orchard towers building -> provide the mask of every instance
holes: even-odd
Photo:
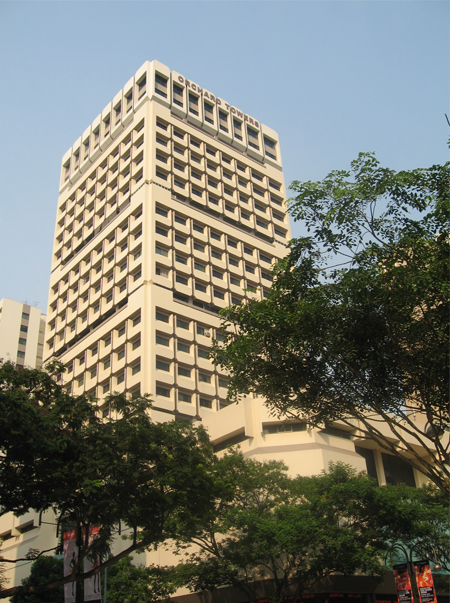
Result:
[[[271,284],[270,265],[285,254],[290,232],[278,136],[273,130],[157,61],[145,63],[63,157],[52,263],[44,359],[56,358],[66,366],[65,383],[74,395],[89,393],[101,402],[109,392],[149,393],[153,401],[152,418],[157,421],[176,419],[202,420],[217,451],[238,442],[244,454],[261,460],[282,459],[294,474],[316,474],[328,467],[330,461],[348,463],[375,476],[381,484],[401,481],[420,485],[425,477],[396,457],[391,456],[344,425],[331,425],[325,430],[309,429],[306,423],[275,420],[261,399],[249,398],[226,408],[227,377],[207,359],[212,340],[221,338],[218,310],[251,297],[263,298]],[[109,409],[101,406],[105,417]]]
[[[73,394],[89,393],[101,400],[110,392],[149,393],[153,401],[152,417],[157,420],[206,418],[226,406],[227,378],[207,359],[212,338],[220,339],[218,310],[249,297],[263,298],[271,282],[270,269],[273,261],[283,256],[290,233],[278,137],[273,130],[155,60],[144,64],[63,157],[52,261],[46,338],[44,357],[58,359],[68,368],[63,378]]]

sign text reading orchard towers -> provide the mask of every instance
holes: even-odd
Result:
[[[227,103],[216,97],[210,93],[204,90],[196,84],[186,79],[182,76],[178,74],[177,78],[180,84],[185,85],[185,86],[198,94],[202,94],[204,98],[215,104],[219,106],[224,106],[226,110],[247,122],[253,126],[258,129],[261,128],[259,122],[236,108],[231,106]]]

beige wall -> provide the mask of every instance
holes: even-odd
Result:
[[[41,366],[42,362],[43,342],[45,327],[45,318],[40,309],[22,302],[15,301],[4,297],[0,302],[0,359],[10,360],[19,364],[33,368]],[[25,340],[25,343],[21,343],[19,339]],[[27,330],[21,330],[21,326]]]

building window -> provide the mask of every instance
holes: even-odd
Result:
[[[199,115],[199,98],[190,92],[189,92],[188,96],[189,100],[189,112],[197,116]]]
[[[169,276],[169,271],[166,269],[162,267],[158,266],[156,266],[156,275],[166,278],[170,277]]]
[[[159,396],[170,398],[170,390],[157,385],[156,388],[156,395]]]
[[[169,323],[169,316],[161,312],[157,311],[156,312],[156,320],[159,321],[166,323]]]
[[[203,253],[205,251],[205,247],[202,245],[196,242],[194,242],[194,250],[198,251]]]
[[[22,319],[27,320],[29,320],[29,313],[23,312],[22,313]]]
[[[221,260],[222,260],[222,253],[218,252],[214,250],[211,251],[211,256],[216,259]]]
[[[194,262],[194,268],[199,271],[203,273],[205,273],[205,267],[204,265],[197,262]]]
[[[215,297],[222,300],[224,299],[224,293],[215,289],[214,292],[214,297]]]
[[[168,214],[168,211],[165,209],[157,205],[155,208],[155,213],[164,217],[167,218]]]
[[[238,140],[242,141],[243,140],[242,133],[242,122],[239,121],[235,119],[233,119],[234,133],[234,137]]]
[[[257,131],[252,128],[248,126],[247,125],[248,140],[248,144],[252,147],[258,150],[259,150],[259,140],[258,131]]]
[[[184,88],[183,88],[175,83],[173,85],[173,103],[179,106],[183,107],[183,96]]]
[[[207,350],[202,348],[198,348],[198,355],[200,358],[209,359],[209,350]]]
[[[160,255],[164,257],[168,257],[168,250],[160,247],[156,246],[155,252]]]
[[[188,279],[178,274],[176,276],[176,282],[181,284],[184,285],[188,285]]]
[[[132,346],[132,350],[134,350],[140,347],[141,343],[140,336],[139,338],[134,341],[133,340]]]
[[[189,330],[189,322],[187,322],[179,318],[177,318],[176,323],[177,328],[186,329],[184,330]]]
[[[227,132],[228,134],[228,114],[223,111],[219,109],[219,128],[223,131]]]
[[[181,244],[186,245],[187,239],[177,234],[175,236],[175,241]]]
[[[193,225],[193,230],[198,232],[202,234],[204,233],[204,226],[202,226],[194,222]]]
[[[187,265],[187,258],[183,256],[176,254],[175,259],[178,262],[184,265]]]
[[[22,338],[19,338],[19,345],[24,345],[25,347],[26,343],[26,339]]]
[[[25,357],[25,353],[21,351],[18,351],[17,354],[17,358],[24,359]]]
[[[191,369],[181,366],[178,366],[178,375],[180,376],[189,377],[190,379],[191,375]]]
[[[140,314],[134,318],[133,319],[133,327],[137,326],[141,321],[141,317]]]
[[[186,353],[190,353],[190,345],[181,342],[177,342],[177,350]]]
[[[140,363],[136,364],[132,367],[132,375],[134,375],[140,372],[141,368],[141,367]]]
[[[103,385],[103,393],[105,393],[109,392],[110,387],[109,384],[110,383],[105,383],[107,384]]]
[[[416,485],[412,467],[400,458],[382,452],[382,460],[386,479],[386,483],[395,485],[404,484],[408,486],[415,487]]]
[[[206,293],[206,286],[200,283],[196,282],[195,285],[195,290],[199,291],[203,293]]]
[[[28,327],[24,325],[21,325],[20,330],[22,332],[27,333],[28,329]]]
[[[137,82],[138,88],[138,99],[139,99],[145,94],[146,88],[146,74],[144,74],[142,78]]]
[[[210,337],[210,331],[205,328],[199,325],[197,325],[197,334],[207,337]]]
[[[199,381],[205,383],[211,383],[211,375],[199,372]]]
[[[212,400],[210,400],[206,398],[200,398],[200,405],[201,407],[212,408]]]
[[[167,98],[167,78],[166,78],[161,75],[157,73],[155,73],[155,92],[165,98]]]
[[[166,362],[159,360],[157,360],[156,363],[156,367],[159,371],[160,370],[167,372],[170,372],[170,364]]]
[[[175,216],[175,222],[181,224],[185,226],[186,224],[186,218],[182,217],[177,214]]]
[[[191,403],[192,396],[191,395],[184,392],[178,392],[178,401],[180,402]]]
[[[264,140],[265,154],[275,160],[277,160],[276,151],[276,142],[272,140],[265,136],[264,135]]]
[[[214,106],[206,101],[204,103],[204,117],[205,121],[211,124],[214,124]]]

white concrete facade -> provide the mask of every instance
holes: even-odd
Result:
[[[86,392],[100,399],[112,391],[149,393],[154,401],[153,418],[159,421],[176,417],[190,419],[210,416],[226,405],[227,379],[207,358],[212,338],[220,338],[218,310],[249,297],[263,298],[271,282],[270,265],[284,254],[290,231],[278,138],[274,131],[156,61],[144,65],[63,157],[51,276],[44,359],[56,358],[68,366],[65,381],[74,394]]]
[[[0,360],[9,360],[20,366],[26,366],[32,368],[38,368],[42,366],[45,325],[45,317],[39,308],[30,305],[24,302],[3,298],[0,302]]]

